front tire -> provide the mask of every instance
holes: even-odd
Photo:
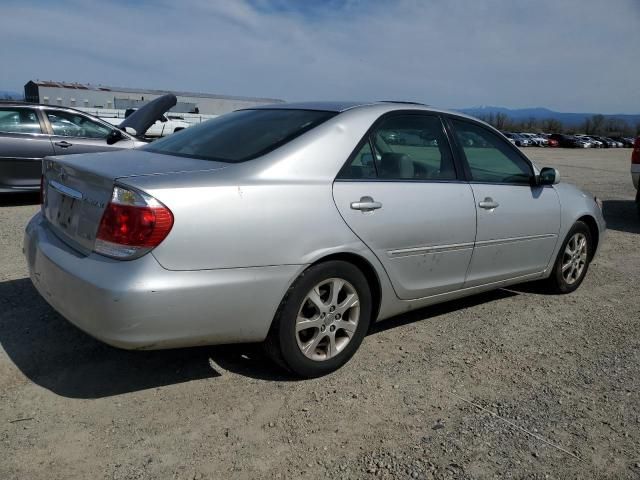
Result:
[[[265,343],[267,354],[277,363],[299,376],[309,378],[325,375],[340,368],[352,357],[360,345],[369,328],[372,310],[372,297],[368,283],[362,272],[352,264],[344,261],[329,261],[309,267],[292,285],[282,301],[274,319],[271,330]]]
[[[552,292],[562,294],[570,293],[576,290],[583,281],[588,269],[593,253],[593,243],[591,233],[587,225],[581,221],[577,221],[570,230],[559,252],[551,274],[547,281],[548,286]]]
[[[637,213],[640,220],[640,187],[637,191],[636,196],[635,202],[636,202]]]

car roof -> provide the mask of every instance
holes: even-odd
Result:
[[[310,102],[281,103],[275,104],[254,106],[241,109],[243,110],[270,109],[297,110],[313,110],[340,113],[353,110],[373,108],[382,113],[390,112],[398,110],[410,110],[427,111],[433,113],[439,113],[452,115],[485,124],[482,120],[459,111],[447,110],[434,107],[416,102],[402,101],[390,101],[385,100],[368,102],[358,101],[332,101]]]

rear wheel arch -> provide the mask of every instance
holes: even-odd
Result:
[[[369,286],[372,298],[372,312],[371,325],[375,322],[380,309],[382,293],[380,279],[375,269],[367,259],[357,254],[344,252],[332,254],[321,258],[317,260],[308,267],[333,260],[341,260],[354,265],[362,272],[366,279]]]
[[[286,300],[288,292],[298,279],[310,268],[319,264],[331,261],[338,260],[344,261],[353,265],[360,270],[366,279],[371,293],[372,301],[372,312],[371,325],[374,323],[378,316],[380,310],[382,297],[382,288],[379,276],[371,263],[366,259],[360,255],[348,252],[340,252],[324,256],[316,260],[299,273],[291,280],[284,296],[281,300],[281,304]],[[273,321],[279,312],[276,312],[271,322],[271,328],[273,328]]]

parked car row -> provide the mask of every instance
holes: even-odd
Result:
[[[633,147],[634,139],[630,137],[608,137],[580,134],[574,135],[554,133],[552,134],[545,133],[507,132],[502,132],[513,144],[519,147],[527,147],[532,146],[547,147],[582,148],[612,148]]]

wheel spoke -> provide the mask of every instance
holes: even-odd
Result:
[[[567,271],[572,265],[572,262],[570,261],[562,265],[562,271],[563,273]]]
[[[322,319],[318,316],[312,319],[310,319],[299,316],[296,321],[296,332],[298,332],[312,328],[320,328],[322,324]]]
[[[348,333],[349,338],[350,337],[354,334],[357,328],[357,323],[343,320],[337,323],[337,329],[341,329]]]
[[[356,293],[352,293],[348,295],[345,299],[337,308],[340,313],[344,313],[345,312],[351,308],[358,305],[359,301],[358,297]]]
[[[337,348],[335,338],[335,332],[334,334],[329,334],[328,336],[327,349],[326,353],[328,359],[336,355],[337,351]]]
[[[317,291],[317,287],[310,291],[307,297],[308,300],[312,302],[315,307],[320,311],[323,311],[326,307],[320,296],[319,291]]]
[[[302,350],[305,355],[310,356],[312,355],[320,342],[326,335],[319,332],[318,333],[318,334],[313,337],[310,341],[303,346]]]
[[[331,284],[331,291],[330,296],[331,298],[329,303],[334,306],[338,304],[338,300],[339,294],[343,287],[345,283],[344,280],[340,279],[334,279],[332,283]]]

